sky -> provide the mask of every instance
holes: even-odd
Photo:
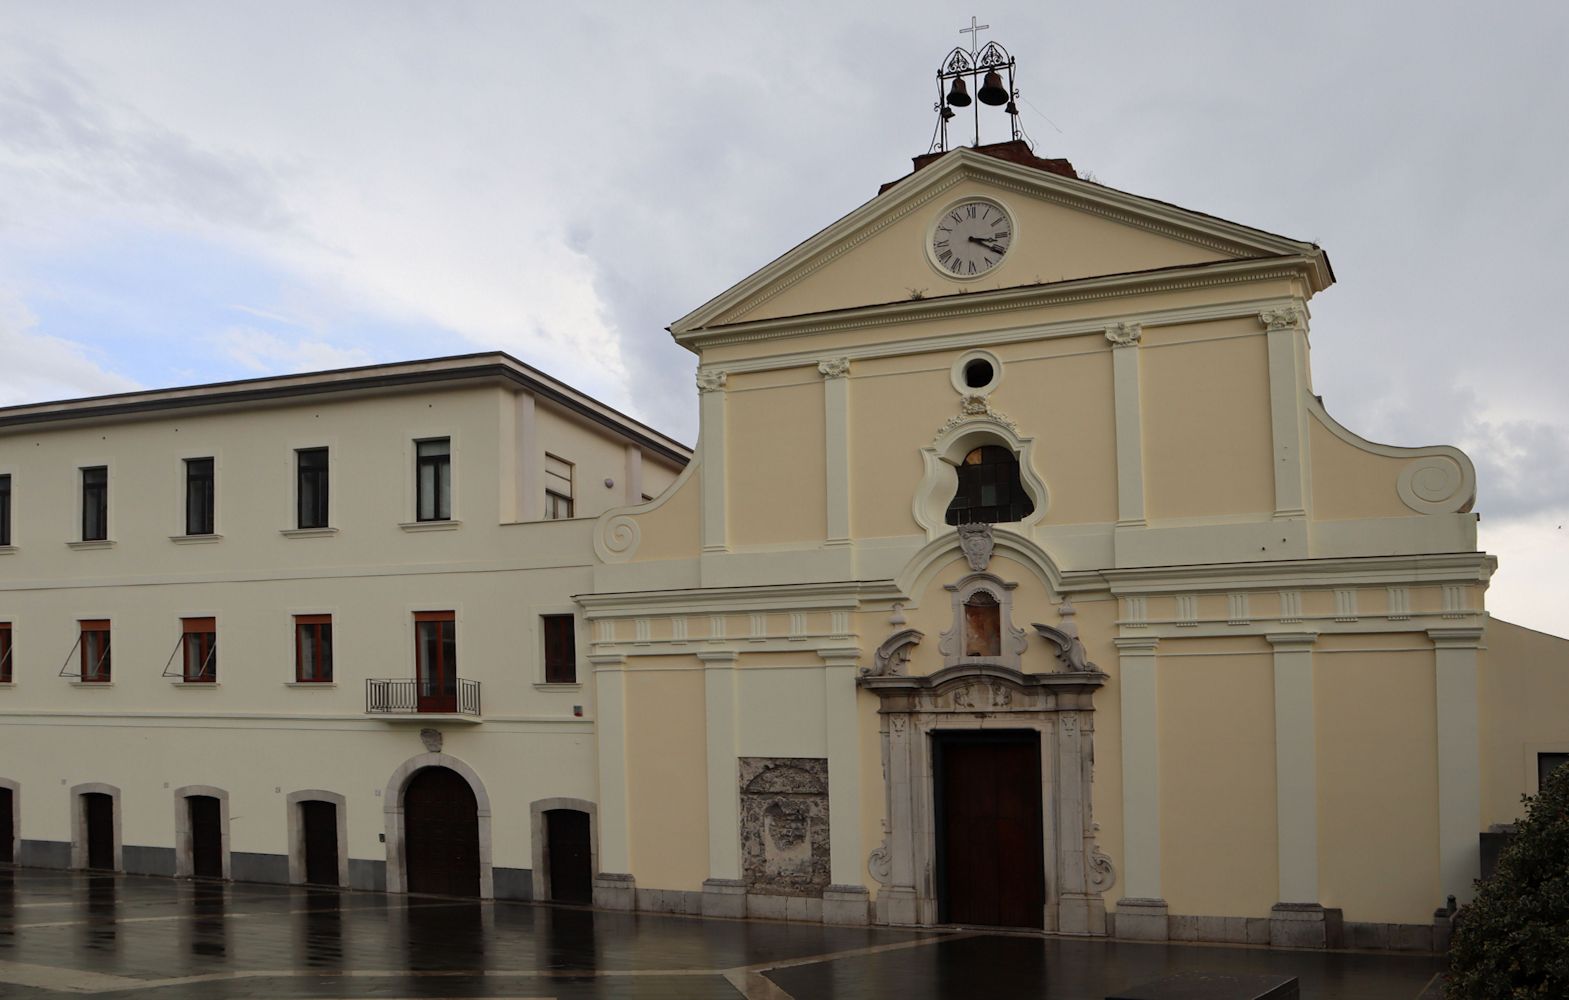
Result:
[[[1569,212],[1569,78],[1560,64],[1569,35],[1569,4],[1322,0],[1312,5],[1246,0],[1073,4],[1052,0],[984,4],[776,2],[673,3],[97,2],[0,0],[0,405],[501,348],[690,443],[696,436],[695,358],[669,340],[665,326],[868,199],[929,146],[935,70],[973,13],[1018,58],[1023,124],[1039,155],[1067,158],[1098,182],[1325,246],[1339,282],[1312,302],[1314,386],[1335,418],[1363,436],[1395,445],[1458,444],[1476,461],[1482,547],[1501,559],[1487,602],[1497,616],[1569,636],[1569,315],[1562,306]]]

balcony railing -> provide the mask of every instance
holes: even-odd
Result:
[[[366,679],[366,714],[456,714],[478,716],[481,710],[480,682],[461,678],[445,682],[408,678]]]

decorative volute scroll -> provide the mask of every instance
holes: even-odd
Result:
[[[862,675],[873,676],[903,675],[913,647],[924,638],[924,633],[912,628],[906,628],[896,632],[878,646],[873,655],[873,666],[862,670]]]
[[[725,370],[707,369],[697,371],[696,384],[701,393],[714,392],[723,390],[727,381],[728,374]]]
[[[892,861],[891,854],[890,833],[886,819],[882,823],[883,836],[879,847],[873,850],[868,857],[868,871],[874,879],[882,885],[887,886],[892,884]]]
[[[972,572],[983,572],[987,570],[994,548],[994,538],[991,524],[962,524],[957,527],[961,550],[964,554]]]
[[[1469,513],[1474,503],[1476,494],[1475,468],[1470,458],[1458,448],[1444,445],[1408,447],[1379,444],[1361,437],[1334,420],[1324,408],[1321,399],[1310,394],[1303,400],[1307,411],[1328,431],[1343,442],[1361,451],[1390,458],[1405,459],[1394,484],[1398,497],[1407,508],[1421,514]]]
[[[1270,332],[1300,328],[1303,324],[1304,316],[1300,309],[1293,307],[1285,307],[1265,310],[1260,313],[1258,319]]]
[[[1087,881],[1092,891],[1104,893],[1115,885],[1117,877],[1116,870],[1111,858],[1102,851],[1095,839],[1099,831],[1099,823],[1091,823],[1091,832],[1086,838],[1086,847],[1088,858],[1088,870]]]
[[[948,419],[938,431],[938,439],[966,422],[985,421],[1004,427],[1016,436],[1018,432],[1017,424],[1005,415],[991,407],[987,396],[979,394],[966,394],[961,397],[960,414]]]
[[[1098,667],[1087,659],[1087,654],[1079,635],[1075,620],[1076,610],[1066,597],[1058,609],[1063,621],[1056,627],[1038,623],[1031,624],[1041,637],[1054,647],[1054,652],[1061,665],[1059,669],[1071,672],[1088,671],[1099,671]]]

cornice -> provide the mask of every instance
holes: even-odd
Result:
[[[856,610],[863,599],[882,599],[897,592],[892,580],[842,581],[807,584],[789,584],[576,595],[574,599],[583,609],[587,620],[708,614],[721,611],[730,612],[807,610]]]
[[[1101,578],[1114,595],[1220,591],[1257,588],[1325,587],[1340,583],[1361,585],[1461,583],[1486,583],[1496,567],[1496,557],[1481,552],[1412,555],[1330,558],[1249,563],[1221,563],[1197,565],[1108,569],[1086,574]],[[1066,573],[1065,581],[1080,574]]]
[[[1026,308],[1122,298],[1131,296],[1295,278],[1311,281],[1312,262],[1304,256],[1272,256],[1209,263],[1056,282],[887,303],[764,320],[674,334],[678,342],[697,353],[712,347],[760,342],[788,337],[813,335],[990,314]]]

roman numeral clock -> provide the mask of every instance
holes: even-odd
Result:
[[[933,221],[927,242],[928,255],[932,264],[949,277],[961,279],[977,278],[987,273],[1000,263],[1011,246],[1015,227],[1009,213],[998,203],[990,200],[971,198],[946,208]]]

